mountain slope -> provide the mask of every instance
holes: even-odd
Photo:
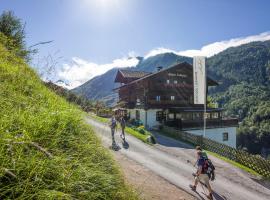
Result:
[[[72,90],[76,94],[84,96],[89,99],[98,100],[102,100],[108,105],[114,105],[117,101],[118,97],[117,93],[112,90],[118,86],[114,81],[118,69],[114,69],[110,70],[104,74],[96,77],[88,81],[82,85]],[[179,56],[175,54],[171,53],[164,53],[166,54],[161,54],[145,59],[140,58],[140,61],[136,67],[127,68],[130,70],[135,70],[151,72],[156,71],[157,66],[162,66],[166,68],[179,62],[187,62],[191,63],[192,59],[188,57]]]
[[[223,91],[229,86],[238,83],[242,82],[246,82],[251,83],[257,85],[269,85],[270,81],[270,41],[266,41],[262,42],[254,42],[235,47],[230,48],[218,54],[207,59],[207,68],[211,77],[222,82],[223,84],[215,89],[215,91]]]
[[[68,103],[63,99],[45,87],[35,72],[28,67],[23,61],[9,52],[0,44],[0,159],[0,199],[131,199],[136,199],[130,189],[125,186],[123,178],[119,170],[108,151],[102,146],[99,140],[92,130],[84,122],[81,111],[75,106]]]
[[[78,94],[83,96],[89,99],[98,100],[105,99],[109,97],[107,96],[112,96],[111,100],[109,99],[105,102],[108,104],[112,104],[117,100],[118,96],[117,94],[113,92],[113,88],[117,87],[117,84],[114,83],[114,79],[118,70],[118,69],[115,68],[110,70],[104,74],[93,78],[82,85],[72,90],[75,94]]]
[[[207,66],[210,76],[222,83],[218,86],[210,90],[210,95],[214,96],[218,102],[226,108],[230,114],[238,115],[239,110],[242,110],[241,117],[242,118],[246,117],[247,113],[252,106],[260,101],[264,101],[269,98],[270,90],[269,88],[270,84],[270,41],[266,41],[264,42],[254,42],[236,47],[230,48],[208,59],[207,60]],[[245,104],[246,100],[254,96],[254,99],[248,101],[249,103]],[[239,102],[237,107],[235,102]],[[243,101],[239,101],[243,99]]]
[[[220,86],[210,90],[210,95],[218,102],[220,106],[224,107],[228,116],[237,116],[242,121],[238,129],[237,142],[238,147],[242,148],[245,147],[249,152],[266,156],[268,155],[263,153],[264,149],[270,149],[270,66],[270,41],[263,42],[254,42],[236,47],[230,48],[208,59],[207,62],[209,74],[221,83]]]
[[[152,72],[156,71],[158,66],[162,66],[162,67],[166,68],[170,66],[174,65],[177,63],[185,62],[192,63],[192,58],[188,57],[180,56],[173,53],[163,53],[165,54],[160,54],[144,59],[141,62],[140,61],[136,67],[136,70],[143,71]]]

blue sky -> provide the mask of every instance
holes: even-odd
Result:
[[[157,48],[168,49],[179,52],[192,49],[200,49],[206,45],[221,41],[228,41],[234,38],[244,38],[248,36],[254,36],[264,33],[269,34],[270,28],[270,14],[269,10],[270,6],[270,1],[242,0],[22,0],[0,0],[0,11],[7,10],[13,10],[15,14],[25,22],[26,22],[27,44],[31,45],[41,41],[53,40],[53,43],[39,47],[39,53],[35,59],[51,54],[63,57],[59,63],[59,68],[71,69],[73,64],[78,65],[83,65],[92,64],[94,68],[98,68],[103,65],[109,69],[120,62],[118,59],[132,55],[139,55],[143,56]],[[90,78],[97,74],[86,70],[84,73],[89,73]],[[84,80],[79,83],[86,82]]]

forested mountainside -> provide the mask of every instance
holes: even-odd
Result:
[[[238,130],[238,146],[247,147],[252,153],[259,153],[262,147],[270,148],[270,97],[270,41],[254,42],[235,47],[229,48],[222,52],[207,59],[207,65],[208,75],[215,80],[219,82],[219,86],[210,89],[209,94],[214,100],[218,102],[220,107],[224,107],[226,110],[225,114],[228,116],[234,116],[239,117],[241,124]],[[88,98],[96,100],[104,100],[109,105],[114,105],[117,100],[117,94],[113,93],[112,89],[118,86],[114,84],[114,78],[118,69],[113,69],[102,75],[94,78],[79,87],[74,89],[73,91]],[[152,72],[156,71],[156,67],[161,66],[165,68],[180,62],[187,62],[192,63],[192,58],[180,56],[172,53],[164,53],[145,59],[141,58],[137,66],[129,69]]]
[[[218,102],[220,106],[225,107],[227,116],[231,116],[233,115],[239,117],[241,123],[238,130],[238,146],[245,147],[253,153],[260,153],[263,147],[270,148],[270,41],[263,42],[254,42],[236,47],[230,48],[212,57],[207,60],[207,65],[210,76],[219,81],[221,85],[210,90],[210,95]]]

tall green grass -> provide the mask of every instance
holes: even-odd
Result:
[[[17,58],[0,44],[0,199],[126,199],[137,199],[136,195],[129,187],[125,185],[123,177],[108,151],[104,149],[94,133],[88,125],[84,124],[81,111],[74,105],[70,104],[46,88],[34,71],[29,68],[23,61]]]

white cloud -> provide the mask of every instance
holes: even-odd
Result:
[[[74,57],[73,56],[72,61],[70,64],[63,64],[63,66],[58,72],[58,78],[67,84],[66,87],[70,89],[74,88],[84,83],[94,77],[102,74],[110,70],[111,69],[118,67],[119,68],[128,67],[132,67],[137,65],[139,61],[136,57],[128,57],[130,58],[125,57],[120,59],[116,59],[111,63],[106,64],[102,64],[100,65],[95,63],[89,62],[80,58]]]
[[[181,51],[177,51],[169,49],[163,48],[159,48],[151,50],[145,57],[147,58],[155,55],[163,53],[170,52],[174,53],[178,55],[187,56],[191,57],[201,55],[199,56],[204,56],[209,57],[221,52],[222,51],[230,47],[234,47],[251,42],[256,41],[263,41],[270,40],[270,32],[265,32],[258,35],[254,35],[246,37],[236,38],[228,40],[212,43],[204,46],[200,49],[189,50]]]
[[[139,61],[136,57],[136,52],[129,52],[128,57],[113,60],[112,63],[104,64],[98,64],[81,59],[76,57],[72,58],[72,63],[68,64],[63,64],[62,68],[58,72],[58,78],[64,81],[66,87],[70,89],[78,86],[84,83],[94,77],[102,74],[113,68],[133,67],[137,65]],[[270,40],[270,32],[265,32],[260,34],[246,37],[236,38],[213,43],[204,46],[200,49],[194,49],[182,51],[178,51],[161,47],[154,49],[147,53],[144,57],[145,59],[158,54],[166,53],[170,52],[174,53],[178,55],[187,56],[191,57],[199,55],[209,57],[214,55],[230,47],[234,47],[254,41],[263,41]]]
[[[152,50],[143,57],[146,59],[153,56],[160,54],[167,53],[171,53],[169,52],[173,53],[178,54],[178,52],[173,50],[161,47],[157,48]]]

